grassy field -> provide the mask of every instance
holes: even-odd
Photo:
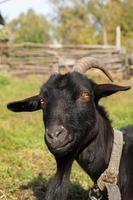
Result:
[[[32,113],[21,113],[16,114],[11,112],[6,109],[6,104],[10,101],[19,99],[24,98],[37,93],[40,86],[42,82],[42,78],[38,78],[32,77],[25,79],[21,79],[11,78],[7,73],[1,73],[0,76],[0,200],[41,200],[43,199],[46,187],[48,181],[54,173],[56,168],[54,160],[52,156],[49,152],[44,142],[44,132],[42,120],[42,115],[41,111],[36,112]],[[114,127],[121,127],[125,126],[129,124],[133,124],[133,90],[129,90],[131,91],[116,94],[101,101],[108,111]],[[92,183],[91,181],[75,162],[74,164],[71,176],[71,180],[69,196],[68,200],[87,200],[87,189]],[[133,84],[130,80],[128,83]]]

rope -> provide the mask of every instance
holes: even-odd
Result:
[[[123,134],[122,132],[118,130],[114,130],[114,140],[112,152],[108,168],[105,170],[98,180],[98,182],[97,183],[99,188],[102,192],[106,187],[107,191],[109,200],[121,200],[121,197],[120,190],[117,184],[117,175],[118,177],[120,163],[122,152],[124,142],[123,141]]]

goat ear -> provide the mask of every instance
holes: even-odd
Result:
[[[97,101],[103,97],[105,97],[113,94],[120,91],[125,91],[131,88],[129,87],[131,86],[122,86],[111,84],[97,84],[95,85],[94,86],[94,90],[95,100]]]
[[[15,112],[30,112],[35,111],[41,109],[40,99],[39,95],[35,95],[37,96],[34,96],[27,98],[23,100],[13,102],[9,103],[8,102],[7,108],[12,111]]]

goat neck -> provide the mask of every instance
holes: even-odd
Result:
[[[109,120],[104,117],[97,111],[96,110],[97,125],[97,129],[94,129],[94,134],[92,131],[92,134],[97,135],[79,155],[77,159],[78,162],[85,171],[87,172],[94,182],[96,182],[99,177],[107,167],[109,163],[110,158],[113,144],[113,130],[110,124]]]

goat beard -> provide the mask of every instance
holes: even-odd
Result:
[[[69,157],[61,159],[56,158],[57,165],[57,169],[56,173],[54,177],[50,182],[46,193],[45,200],[65,200],[67,199],[68,191],[68,185],[70,177],[71,170],[73,161],[74,161],[74,157],[67,156]]]

